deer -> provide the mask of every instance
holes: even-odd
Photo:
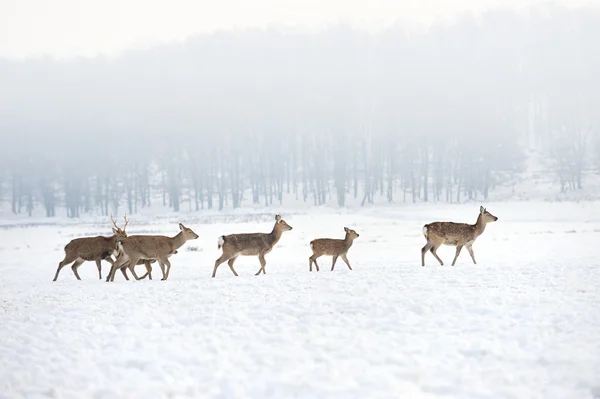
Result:
[[[81,280],[77,269],[86,261],[95,261],[97,266],[99,279],[102,279],[101,265],[101,261],[105,260],[112,264],[114,263],[111,256],[117,252],[117,242],[122,239],[127,237],[126,230],[129,221],[124,215],[125,223],[123,229],[119,228],[111,213],[110,217],[114,227],[112,229],[113,235],[109,237],[101,236],[76,238],[70,241],[64,248],[65,255],[63,260],[59,264],[54,277],[53,281],[56,281],[62,268],[69,264],[74,263],[71,267],[74,274],[77,280]],[[126,278],[128,276],[123,272]]]
[[[141,259],[135,264],[138,265],[144,265],[146,269],[146,273],[140,277],[139,278],[140,280],[149,277],[150,280],[152,280],[152,268],[151,264],[156,262],[156,260]],[[129,265],[129,262],[127,262],[124,268],[120,269],[125,278],[125,279],[129,281],[129,278],[126,272],[126,266],[128,269]],[[176,251],[172,254],[176,254],[179,252],[177,251]]]
[[[193,230],[179,223],[180,232],[176,235],[171,237],[160,235],[134,235],[122,238],[117,243],[120,256],[113,265],[109,274],[106,279],[106,282],[113,281],[117,270],[128,267],[136,280],[140,279],[135,272],[134,267],[142,259],[149,261],[155,260],[159,263],[163,276],[161,280],[166,281],[169,277],[171,266],[170,261],[167,259],[172,255],[189,240],[194,240],[199,237]]]
[[[240,256],[257,256],[259,260],[261,267],[255,275],[258,276],[261,272],[266,275],[266,264],[265,255],[271,252],[274,247],[279,241],[283,232],[292,230],[292,227],[278,215],[276,215],[274,225],[271,233],[248,233],[223,235],[218,238],[218,249],[222,249],[222,255],[215,261],[212,278],[216,276],[217,269],[222,263],[226,262],[236,278],[238,275],[233,266],[236,259]]]
[[[427,251],[431,251],[434,257],[439,261],[441,266],[445,265],[439,257],[436,252],[441,245],[456,246],[456,253],[452,265],[453,267],[463,247],[466,247],[472,259],[474,264],[477,264],[472,247],[473,243],[485,230],[487,224],[498,220],[498,218],[490,213],[481,205],[480,210],[476,223],[472,225],[466,223],[444,222],[435,222],[427,224],[423,226],[423,234],[427,241],[426,245],[421,250],[422,266],[425,266],[424,258]]]
[[[341,257],[351,271],[352,268],[347,258],[347,253],[353,244],[354,240],[359,237],[359,234],[354,230],[344,227],[346,234],[344,239],[336,239],[324,238],[316,239],[310,242],[310,247],[313,253],[309,258],[309,271],[312,272],[312,264],[314,263],[317,272],[319,271],[319,267],[317,261],[318,258],[323,255],[328,255],[332,256],[332,262],[331,271],[333,271],[338,257]]]
[[[135,264],[138,265],[145,265],[146,269],[146,273],[140,277],[139,276],[139,280],[141,280],[147,277],[151,280],[152,280],[152,272],[153,268],[152,268],[151,264],[156,262],[156,260],[153,260],[141,259]],[[126,279],[127,280],[129,280],[125,269],[129,267],[129,262],[128,261],[124,268],[121,269],[122,272]],[[173,254],[177,254],[178,253],[177,249]]]

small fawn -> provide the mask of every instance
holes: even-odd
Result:
[[[265,268],[266,264],[265,255],[270,252],[280,239],[284,231],[292,230],[292,227],[283,220],[280,215],[276,215],[273,229],[271,233],[250,233],[223,235],[218,238],[218,248],[222,250],[222,254],[215,262],[212,276],[214,279],[218,266],[227,261],[230,268],[234,275],[238,276],[233,265],[238,256],[258,256],[261,267],[255,275],[259,275],[261,273],[266,274]]]
[[[140,277],[139,278],[140,280],[149,277],[150,280],[152,280],[152,272],[153,268],[152,268],[151,264],[156,262],[156,260],[151,260],[141,259],[135,264],[138,265],[144,265],[146,269],[146,273]],[[129,268],[129,262],[127,262],[125,266],[125,267],[120,269],[122,272],[126,280],[129,280],[129,276],[128,278],[126,271],[126,268]],[[176,254],[179,252],[177,251],[176,251],[172,254]]]
[[[179,223],[180,232],[173,237],[169,237],[160,235],[136,235],[123,238],[117,243],[120,255],[116,262],[113,265],[109,274],[106,279],[107,282],[114,280],[116,270],[128,267],[136,280],[140,279],[135,272],[134,267],[142,259],[149,261],[154,260],[158,261],[163,275],[163,281],[168,279],[170,272],[171,265],[168,258],[176,252],[178,248],[184,245],[186,241],[197,239],[198,235],[191,229]]]
[[[128,221],[125,215],[125,224],[123,229],[119,228],[111,214],[110,218],[114,226],[112,230],[114,234],[109,237],[102,236],[77,238],[72,240],[64,247],[65,257],[59,264],[54,277],[53,281],[56,281],[62,268],[69,264],[74,263],[71,267],[74,274],[77,280],[81,280],[77,269],[86,261],[95,261],[98,269],[99,279],[102,279],[101,268],[101,261],[106,260],[112,265],[114,262],[111,256],[117,252],[117,242],[122,239],[127,237],[126,230]],[[126,278],[128,276],[123,272]]]
[[[476,263],[472,246],[475,241],[484,231],[487,224],[498,220],[498,218],[490,213],[481,205],[480,210],[476,223],[473,225],[465,223],[445,222],[435,222],[427,224],[423,226],[423,233],[427,241],[426,245],[421,250],[422,266],[425,265],[424,258],[427,251],[431,251],[433,255],[440,263],[443,267],[443,262],[438,256],[436,252],[441,245],[456,246],[456,253],[452,265],[453,267],[464,245],[466,247],[475,265]]]
[[[319,271],[319,267],[317,261],[318,258],[323,255],[328,255],[332,256],[332,264],[331,271],[333,271],[338,257],[341,257],[351,271],[352,268],[347,258],[347,253],[353,243],[354,239],[358,238],[359,234],[355,231],[346,227],[344,227],[346,234],[344,239],[336,239],[324,238],[316,239],[310,242],[310,245],[313,255],[309,257],[309,271],[312,272],[312,265],[314,262],[317,272]]]

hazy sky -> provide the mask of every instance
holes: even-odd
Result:
[[[264,27],[268,25],[319,28],[342,21],[374,30],[380,29],[398,20],[417,26],[425,26],[437,19],[450,17],[464,11],[479,12],[489,7],[502,5],[523,8],[533,4],[545,3],[537,0],[283,0],[65,0],[0,0],[0,57],[19,58],[48,54],[55,57],[90,56],[100,53],[111,55],[128,48],[142,46],[162,41],[179,40],[196,33],[225,29],[252,27]],[[554,2],[568,5],[595,4],[600,5],[600,0],[555,0]]]

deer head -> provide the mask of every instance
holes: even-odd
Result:
[[[189,240],[197,239],[199,236],[191,229],[185,226],[181,223],[179,223],[179,227],[182,232],[184,237],[186,241]]]
[[[123,227],[123,229],[119,228],[111,213],[110,218],[114,227],[113,226],[112,230],[115,236],[117,236],[117,241],[118,241],[123,238],[127,238],[126,228],[128,224],[128,220],[126,216],[124,216],[125,224]]]
[[[352,239],[358,238],[359,236],[359,234],[354,230],[350,229],[346,227],[344,227],[344,229],[347,235]]]
[[[482,218],[484,223],[494,222],[498,220],[498,217],[495,216],[490,213],[482,206],[480,206],[480,215]]]
[[[285,222],[286,221],[282,219],[280,215],[276,215],[275,218],[276,222],[275,226],[278,230],[283,231],[288,231],[293,229],[292,227]]]

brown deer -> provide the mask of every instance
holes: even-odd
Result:
[[[218,266],[227,261],[230,268],[234,275],[238,276],[233,265],[238,256],[258,256],[261,266],[255,276],[261,273],[266,274],[265,268],[266,264],[265,255],[268,254],[279,241],[284,231],[292,230],[292,227],[283,220],[280,215],[276,215],[273,229],[271,233],[252,233],[223,235],[218,238],[218,248],[222,250],[222,254],[215,262],[212,276],[214,279]]]
[[[134,267],[141,259],[158,261],[163,275],[163,281],[168,279],[170,272],[171,265],[168,259],[174,253],[189,240],[197,239],[198,235],[191,229],[179,223],[180,232],[173,237],[169,237],[160,235],[135,235],[123,238],[117,243],[120,255],[116,262],[113,265],[109,274],[106,279],[107,282],[114,280],[116,270],[128,267],[136,280],[140,279],[134,271]]]
[[[466,247],[472,259],[474,264],[476,264],[472,246],[475,241],[484,231],[488,223],[498,221],[497,217],[488,212],[482,205],[476,223],[473,225],[465,223],[445,222],[435,222],[427,224],[423,226],[423,233],[427,241],[426,245],[421,250],[422,266],[425,265],[424,258],[427,251],[431,251],[433,255],[440,263],[443,267],[443,262],[438,256],[436,252],[441,245],[456,246],[456,253],[452,265],[453,267],[464,245]]]
[[[147,277],[151,280],[152,280],[152,268],[151,263],[157,262],[155,260],[151,260],[141,259],[136,263],[136,267],[138,265],[144,265],[146,269],[146,273],[137,279],[141,280]],[[124,267],[120,269],[126,280],[129,281],[129,278],[126,271],[129,266],[129,262],[127,262]]]
[[[336,239],[324,238],[316,239],[310,242],[310,245],[313,255],[309,257],[309,271],[312,272],[312,265],[314,262],[317,272],[319,271],[319,267],[317,263],[318,258],[323,255],[328,255],[332,256],[332,264],[331,271],[333,271],[338,257],[341,257],[351,271],[352,268],[347,258],[347,253],[353,243],[354,239],[358,238],[359,234],[355,231],[346,227],[344,227],[346,234],[344,239]]]
[[[53,281],[56,281],[62,268],[69,264],[74,263],[71,267],[74,274],[77,280],[81,280],[77,269],[86,261],[95,261],[98,269],[99,279],[102,279],[101,268],[101,261],[106,260],[112,265],[114,262],[110,256],[117,252],[117,242],[122,239],[127,237],[126,230],[128,221],[125,215],[125,224],[122,230],[120,229],[111,215],[111,220],[114,226],[112,230],[114,234],[109,237],[102,236],[77,238],[72,240],[64,247],[65,255],[64,259],[60,262],[56,271]]]
[[[152,272],[153,268],[152,268],[151,264],[156,262],[156,260],[153,260],[141,259],[135,264],[138,265],[145,265],[146,271],[146,273],[140,277],[138,278],[141,280],[147,277],[151,280],[152,280]],[[127,275],[126,270],[129,266],[129,262],[127,262],[125,266],[126,267],[124,267],[120,269],[123,273],[127,281],[129,279]],[[176,254],[179,252],[177,251],[176,251],[172,254]]]

